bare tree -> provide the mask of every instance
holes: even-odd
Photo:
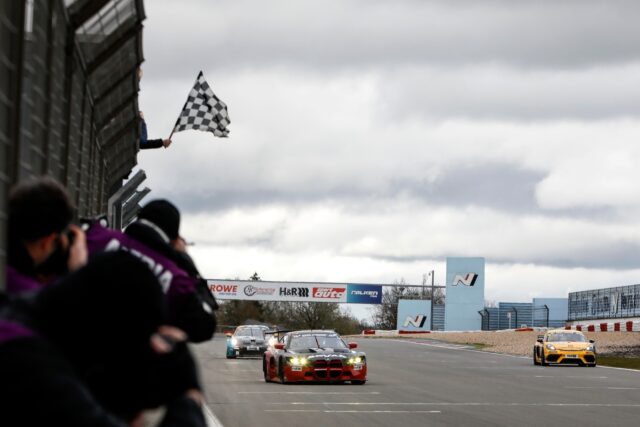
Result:
[[[397,324],[398,301],[401,299],[421,299],[430,300],[432,296],[430,288],[420,288],[405,286],[405,282],[403,278],[393,283],[400,286],[385,287],[383,291],[382,300],[380,305],[374,307],[373,316],[375,327],[382,329],[395,329]],[[435,288],[433,294],[434,304],[443,304],[445,297],[442,288]]]

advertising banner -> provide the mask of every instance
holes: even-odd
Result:
[[[445,330],[452,331],[481,330],[481,317],[478,312],[484,309],[485,259],[479,257],[467,258],[447,257],[446,288]]]
[[[381,304],[382,298],[382,285],[361,285],[349,284],[347,288],[347,303],[372,304]]]
[[[285,301],[351,303],[362,304],[380,304],[382,296],[382,285],[367,285],[312,282],[278,282],[231,280],[214,280],[206,280],[210,290],[216,299],[223,300]]]
[[[396,329],[404,331],[429,331],[431,328],[431,305],[429,300],[398,300],[398,306],[397,325]]]

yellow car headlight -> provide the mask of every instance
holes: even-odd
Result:
[[[554,351],[557,349],[551,344],[546,344],[546,348],[550,350]]]
[[[294,357],[290,359],[290,361],[291,365],[296,366],[303,366],[307,363],[307,359],[303,357]]]

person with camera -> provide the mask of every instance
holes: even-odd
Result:
[[[85,235],[81,229],[72,223],[75,209],[65,188],[52,178],[42,177],[35,180],[18,184],[10,191],[8,203],[9,218],[8,223],[7,293],[14,294],[35,290],[85,265],[88,257]]]

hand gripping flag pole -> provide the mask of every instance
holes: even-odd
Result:
[[[201,70],[194,85],[189,94],[182,110],[178,118],[169,138],[170,140],[174,132],[178,132],[190,129],[212,132],[216,137],[227,137],[229,133],[227,127],[230,123],[226,104],[219,99],[213,92],[203,76],[203,72]]]

